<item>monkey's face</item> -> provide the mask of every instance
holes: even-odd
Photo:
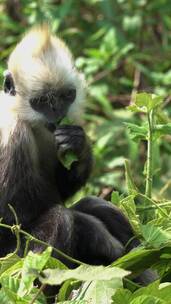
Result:
[[[70,107],[74,102],[76,98],[76,93],[77,95],[76,88],[72,85],[67,85],[69,86],[64,86],[61,88],[50,88],[50,87],[39,93],[41,94],[36,97],[32,98],[29,100],[30,104],[33,109],[41,114],[46,118],[48,122],[60,122],[67,114]]]
[[[62,41],[50,34],[46,27],[41,27],[33,30],[24,37],[14,50],[9,59],[8,67],[11,74],[7,76],[5,83],[6,85],[5,89],[7,93],[15,95],[19,102],[17,111],[22,118],[31,120],[32,119],[43,120],[47,122],[58,122],[67,115],[72,119],[79,118],[82,102],[84,99],[84,82],[75,68],[70,51]]]

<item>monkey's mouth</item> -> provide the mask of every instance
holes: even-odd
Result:
[[[76,89],[74,88],[63,88],[57,90],[59,91],[47,92],[40,96],[36,98],[30,99],[30,104],[32,108],[36,111],[40,113],[44,116],[48,123],[57,123],[59,124],[63,118],[67,116],[68,111],[71,105],[74,101],[76,97]]]

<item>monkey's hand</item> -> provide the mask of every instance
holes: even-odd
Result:
[[[61,198],[65,199],[71,196],[85,184],[91,172],[93,160],[92,162],[92,156],[91,149],[86,136],[83,129],[79,126],[64,125],[57,128],[54,133],[57,150],[57,154],[59,162],[56,174],[57,174],[57,183]],[[76,156],[72,161],[70,166],[66,166],[62,160],[64,159],[66,154],[72,154]]]
[[[57,148],[57,154],[59,158],[60,159],[61,159],[66,155],[70,153],[73,153],[70,155],[73,155],[73,160],[78,161],[84,159],[84,156],[88,151],[90,149],[89,146],[84,130],[79,126],[68,125],[64,125],[57,128],[54,133],[56,146]]]

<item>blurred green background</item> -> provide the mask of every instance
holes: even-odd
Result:
[[[48,21],[51,26],[53,32],[63,38],[71,49],[76,59],[76,65],[85,75],[88,84],[87,107],[85,118],[85,127],[91,139],[95,158],[94,170],[89,183],[79,194],[79,197],[88,193],[96,194],[109,199],[112,189],[125,193],[124,168],[124,158],[131,159],[134,176],[137,185],[143,190],[144,185],[143,178],[143,170],[146,151],[145,143],[136,143],[132,141],[123,122],[139,122],[142,117],[129,112],[126,108],[135,92],[140,91],[154,92],[164,97],[164,111],[161,118],[170,120],[171,107],[171,0],[165,0],[53,0],[39,0],[35,1],[17,0],[0,1],[0,75],[2,84],[2,73],[5,68],[8,56],[25,31],[34,25],[43,21]],[[168,183],[164,192],[164,196],[169,198],[171,194],[170,188],[171,166],[171,137],[167,136],[156,145],[154,164],[155,168],[154,193],[159,197],[166,182]]]

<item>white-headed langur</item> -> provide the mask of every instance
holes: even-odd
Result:
[[[53,35],[45,24],[34,28],[26,34],[10,55],[8,62],[8,69],[4,75],[4,88],[0,95],[0,216],[5,224],[14,225],[14,217],[7,204],[12,205],[24,230],[75,258],[87,263],[96,265],[100,264],[108,265],[125,253],[125,245],[133,236],[133,231],[128,221],[118,208],[103,200],[95,197],[88,197],[81,200],[73,208],[64,208],[64,202],[81,188],[86,183],[92,168],[92,159],[91,148],[82,127],[78,125],[59,125],[63,118],[67,117],[77,123],[80,117],[85,97],[85,85],[83,79],[75,67],[71,53],[63,41]],[[15,237],[11,232],[0,228],[0,257],[14,250],[16,243]],[[72,163],[70,169],[66,168],[60,160],[67,151],[72,151],[78,159]],[[140,277],[140,282],[146,284],[155,278],[147,269]],[[135,239],[129,243],[128,251],[139,245],[139,241]],[[41,250],[41,246],[33,243],[32,250]],[[23,238],[20,252],[22,256],[25,244]],[[66,261],[70,267],[75,267]]]

